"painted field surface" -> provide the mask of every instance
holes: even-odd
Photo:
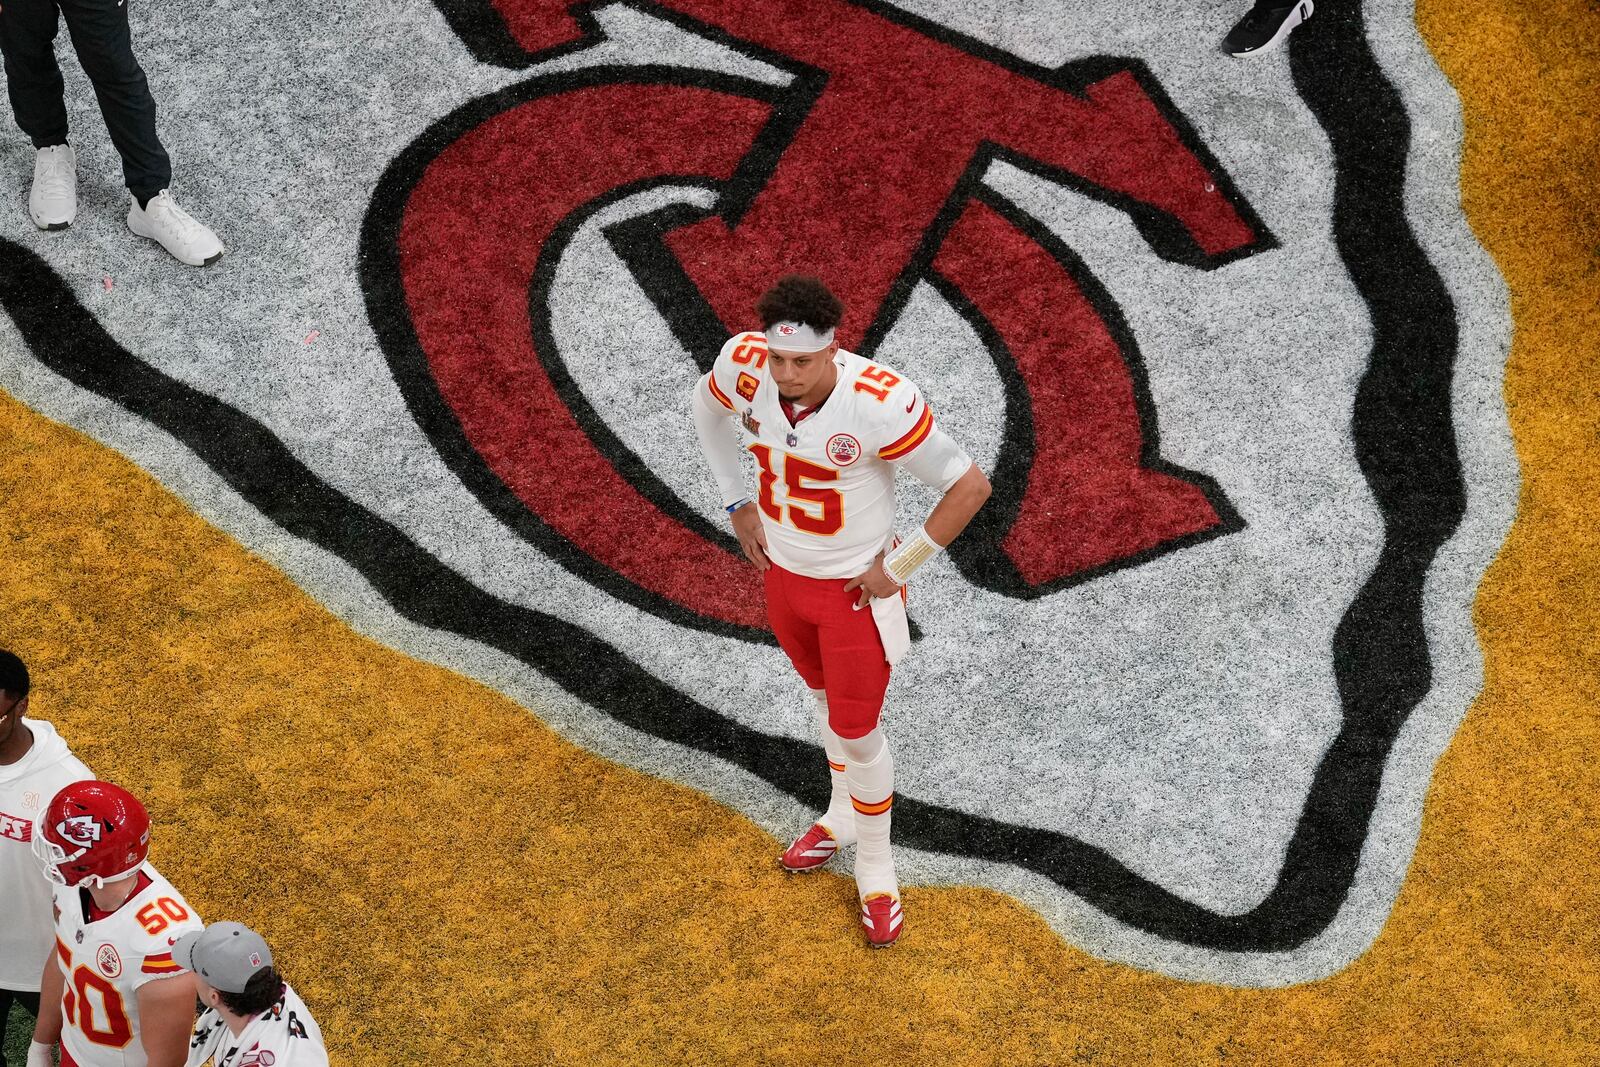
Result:
[[[53,721],[93,769],[144,796],[157,822],[152,858],[208,919],[239,918],[263,931],[344,1063],[1073,1063],[1580,1064],[1600,1061],[1600,891],[1594,889],[1600,445],[1599,15],[1589,3],[1328,3],[1280,52],[1245,63],[1214,51],[1236,5],[1207,4],[1133,23],[1124,4],[913,2],[639,0],[580,9],[542,0],[322,4],[295,21],[253,5],[132,12],[184,199],[231,247],[219,266],[187,271],[125,233],[113,156],[80,73],[66,62],[83,207],[66,233],[33,233],[23,210],[31,153],[15,132],[0,145],[0,169],[18,190],[0,256],[0,639],[33,669],[32,714]],[[687,388],[772,274],[798,259],[847,295],[846,344],[910,374],[997,484],[987,516],[916,584],[917,643],[889,694],[908,934],[888,953],[861,946],[849,871],[794,880],[774,860],[826,794],[820,751],[748,573],[734,558],[686,416]],[[910,489],[901,521],[918,522],[932,498]]]

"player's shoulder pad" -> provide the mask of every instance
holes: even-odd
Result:
[[[851,377],[862,387],[856,392],[865,394],[872,399],[880,390],[889,396],[913,393],[918,391],[917,387],[898,366],[852,352],[846,352],[847,359],[842,373]]]
[[[898,409],[890,408],[902,414],[905,408],[914,401],[919,407],[922,402],[920,390],[916,384],[898,370],[890,367],[884,367],[897,379],[889,389],[889,399],[886,403],[891,405],[898,401]]]
[[[888,394],[882,405],[873,405],[881,409],[882,431],[878,453],[879,458],[890,461],[904,458],[926,439],[932,430],[934,422],[933,413],[917,384],[895,373],[899,379],[888,388]]]
[[[147,955],[143,969],[146,974],[165,975],[179,970],[171,961],[171,945],[182,934],[202,928],[202,922],[195,910],[178,890],[152,867],[146,867],[152,883],[128,903],[134,908],[139,927],[137,947]]]
[[[753,401],[761,385],[761,371],[767,360],[767,349],[765,336],[762,332],[748,331],[731,336],[723,345],[714,363],[708,383],[713,399],[733,411],[740,400],[747,402]]]
[[[725,361],[735,365],[747,365],[755,362],[752,357],[755,352],[765,352],[767,348],[765,334],[758,331],[745,331],[731,336],[720,349],[717,362],[721,363]]]

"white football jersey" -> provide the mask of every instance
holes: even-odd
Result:
[[[240,1034],[233,1034],[216,1009],[207,1009],[196,1022],[191,1039],[187,1067],[202,1067],[209,1062],[212,1067],[328,1067],[329,1061],[320,1028],[301,999],[288,984],[284,983],[282,995],[271,1008],[250,1019]]]
[[[934,488],[944,492],[971,467],[971,459],[937,427],[932,412],[913,383],[893,369],[842,349],[833,358],[839,373],[834,389],[816,411],[791,426],[767,367],[766,335],[751,331],[729,338],[704,381],[713,402],[739,419],[761,471],[756,499],[766,535],[768,555],[775,564],[795,573],[818,578],[847,578],[859,575],[892,540],[895,517],[895,466],[900,465]]]
[[[145,983],[183,973],[170,952],[173,942],[184,934],[202,929],[200,918],[172,885],[147,863],[141,867],[140,887],[114,913],[92,920],[87,889],[54,886],[58,961],[64,974],[62,1046],[79,1067],[145,1067],[147,1061],[140,1035],[137,992]]]

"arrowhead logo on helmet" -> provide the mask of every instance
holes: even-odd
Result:
[[[98,886],[135,872],[149,853],[150,819],[142,803],[128,791],[110,782],[91,780],[71,783],[58,792],[46,808],[42,831],[34,835],[32,847],[48,878],[58,884]]]
[[[89,848],[101,840],[103,824],[91,815],[75,815],[64,820],[56,825],[55,830],[60,837],[83,848]]]

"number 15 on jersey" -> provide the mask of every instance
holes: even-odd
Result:
[[[844,525],[843,494],[825,484],[837,481],[839,474],[837,470],[815,464],[789,453],[776,452],[767,444],[755,443],[749,447],[760,465],[760,483],[758,503],[763,513],[775,523],[786,524],[804,532],[822,536],[831,536],[838,533]],[[776,467],[782,467],[781,476]]]

